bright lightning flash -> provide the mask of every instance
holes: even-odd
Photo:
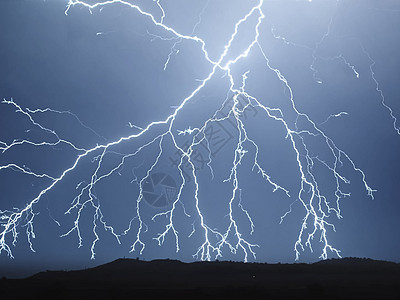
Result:
[[[34,171],[25,166],[11,163],[0,166],[0,170],[10,169],[49,182],[47,186],[29,200],[23,208],[11,210],[0,211],[0,253],[4,251],[13,258],[11,246],[16,245],[20,227],[24,227],[30,249],[34,251],[33,241],[35,237],[34,222],[36,214],[35,207],[47,193],[55,189],[85,158],[94,156],[95,170],[76,187],[77,193],[66,213],[76,216],[72,228],[62,236],[76,233],[82,247],[81,221],[82,213],[88,206],[94,208],[92,228],[95,237],[91,245],[91,258],[95,257],[96,244],[100,239],[98,231],[101,226],[118,240],[129,232],[134,232],[135,238],[132,242],[131,251],[137,251],[142,254],[146,246],[142,235],[149,229],[142,217],[143,186],[159,162],[167,142],[172,143],[180,155],[178,170],[181,178],[176,197],[168,209],[153,216],[155,222],[162,216],[167,218],[166,229],[153,238],[161,246],[168,237],[175,241],[176,252],[180,250],[180,236],[176,227],[177,207],[191,199],[183,199],[183,192],[188,183],[183,171],[183,165],[189,164],[195,188],[192,196],[195,212],[192,234],[201,232],[202,240],[193,256],[201,260],[210,260],[222,257],[225,251],[242,254],[245,262],[252,256],[255,260],[257,244],[249,240],[235,216],[238,212],[244,214],[252,226],[250,234],[257,228],[242,201],[242,190],[239,173],[243,158],[253,153],[253,168],[274,191],[281,191],[283,196],[294,197],[293,203],[300,203],[305,212],[294,247],[296,260],[307,247],[313,252],[314,238],[318,236],[322,246],[321,259],[327,259],[330,254],[340,256],[340,252],[328,241],[328,233],[335,230],[334,224],[327,221],[328,216],[335,215],[341,219],[340,200],[350,194],[342,191],[342,186],[350,181],[340,172],[340,167],[346,164],[359,174],[369,196],[373,198],[373,190],[366,181],[366,176],[349,155],[337,146],[321,127],[297,107],[290,83],[278,68],[273,66],[260,42],[260,27],[266,19],[263,9],[264,1],[260,0],[235,23],[229,40],[218,57],[214,58],[208,54],[206,41],[195,35],[186,35],[165,24],[166,16],[161,1],[154,1],[161,12],[161,18],[157,18],[152,14],[129,2],[120,0],[112,0],[90,4],[84,1],[70,0],[64,14],[77,7],[87,8],[91,13],[110,5],[120,5],[136,11],[155,26],[174,36],[176,41],[164,66],[165,71],[172,54],[177,54],[176,44],[184,40],[199,46],[209,67],[209,74],[200,81],[196,88],[174,108],[173,113],[163,120],[153,121],[143,128],[129,123],[136,133],[108,142],[103,141],[90,148],[83,148],[63,138],[55,131],[42,125],[36,120],[38,114],[65,113],[48,108],[36,109],[23,108],[11,99],[4,99],[2,103],[13,107],[36,128],[46,133],[52,139],[38,142],[25,139],[10,142],[0,141],[0,150],[3,154],[25,145],[37,147],[52,147],[64,144],[76,153],[73,163],[57,175],[53,175]],[[238,131],[229,177],[224,181],[232,184],[227,208],[229,221],[223,230],[214,229],[208,224],[200,193],[204,188],[200,182],[194,163],[195,148],[202,142],[209,143],[205,132],[209,126],[229,119],[233,121]],[[119,233],[105,221],[101,205],[94,193],[95,185],[120,170],[127,159],[135,157],[152,145],[157,145],[158,152],[151,160],[151,164],[144,176],[135,179],[139,186],[135,212],[125,231]],[[253,138],[246,126],[243,115],[250,107],[262,112],[264,117],[277,123],[284,131],[299,173],[299,189],[295,195],[290,195],[288,189],[276,182],[258,159],[261,148]],[[258,52],[264,59],[265,66],[284,86],[291,112],[296,116],[295,121],[286,118],[283,109],[266,105],[264,101],[250,94],[246,88],[249,72],[243,73],[241,82],[236,82],[231,70],[239,61],[244,62],[251,52]],[[199,94],[214,76],[221,70],[229,80],[233,103],[228,114],[218,118],[218,111],[199,126],[188,125],[186,129],[178,130],[174,127],[177,120],[189,101]],[[141,137],[154,135],[154,128],[161,131],[131,153],[123,155],[120,161],[108,173],[101,172],[105,155],[127,141],[141,141]],[[240,54],[228,60],[232,44],[236,41],[241,28],[248,25],[250,19],[257,20],[249,33],[251,39]],[[314,168],[317,164],[331,173],[334,179],[335,190],[332,195],[323,195],[319,184],[321,180]],[[313,154],[309,145],[310,139],[318,140],[324,144],[330,157],[329,162]],[[191,138],[188,148],[181,147],[176,140],[178,135],[185,135]],[[342,61],[359,77],[359,72],[341,55],[336,58]],[[341,112],[332,115],[324,122],[348,114]],[[314,60],[311,66],[315,78],[314,62],[317,58],[315,49],[311,49]],[[382,103],[392,112],[385,102],[374,76],[376,88],[382,95]],[[211,155],[207,164],[213,172]],[[246,100],[244,106],[239,104],[239,97]],[[272,27],[272,34],[287,43],[286,39],[276,36]],[[281,219],[292,211],[292,206]]]

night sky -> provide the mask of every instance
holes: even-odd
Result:
[[[336,208],[336,177],[332,169],[339,152],[329,147],[344,151],[336,163],[342,194],[351,194],[340,199],[340,220],[335,211],[323,207],[325,221],[336,227],[325,225],[328,241],[344,257],[363,257],[400,262],[400,186],[400,135],[395,118],[400,116],[400,39],[400,4],[396,1],[264,1],[261,10],[265,16],[257,27],[260,14],[257,10],[238,27],[238,32],[221,66],[239,56],[254,40],[257,28],[260,36],[247,55],[228,69],[217,68],[214,74],[204,85],[179,111],[169,132],[170,123],[151,127],[138,137],[109,147],[105,151],[101,146],[141,132],[150,122],[166,120],[197,89],[213,70],[213,64],[206,59],[199,41],[181,39],[155,22],[159,22],[185,36],[196,36],[203,41],[210,60],[217,62],[235,29],[235,24],[258,5],[259,1],[160,1],[166,17],[155,1],[129,1],[153,16],[155,20],[126,5],[114,4],[91,9],[78,4],[66,11],[67,0],[2,0],[0,6],[0,98],[5,100],[0,106],[0,260],[0,276],[23,276],[40,270],[85,268],[123,257],[144,259],[167,258],[191,261],[202,258],[193,256],[204,242],[204,231],[196,206],[196,181],[199,185],[198,205],[214,246],[220,238],[212,232],[225,232],[230,224],[229,205],[234,189],[232,169],[238,154],[244,155],[237,167],[238,188],[232,203],[232,214],[243,238],[255,246],[256,260],[249,251],[248,261],[291,263],[295,261],[295,245],[307,210],[298,198],[310,199],[313,189],[307,185],[301,193],[301,174],[295,151],[282,122],[273,119],[282,115],[290,130],[296,131],[294,140],[307,181],[312,181],[332,207]],[[10,220],[74,164],[79,155],[96,146],[100,149],[88,153],[60,180],[35,203],[31,212],[22,214],[16,229],[18,236],[13,246],[13,231],[4,233]],[[318,261],[323,249],[320,229],[314,235],[311,252],[305,241],[314,228],[312,218],[307,221],[299,262]],[[210,123],[200,137],[206,137],[194,147],[191,156],[197,180],[187,159],[178,167],[182,155],[173,142],[186,151],[195,134],[187,130],[200,127],[215,115],[224,121]],[[173,214],[174,227],[179,235],[179,253],[173,231],[168,231],[162,246],[154,239],[168,226],[169,214],[151,220],[154,215],[169,212],[177,196],[183,177],[186,182]],[[247,140],[240,153],[236,151],[238,140],[245,132],[258,146],[258,163],[281,189],[276,190],[253,166],[257,148]],[[247,76],[244,92],[272,110],[269,118],[262,108],[250,105],[242,109],[250,100],[241,94],[237,99],[230,89],[229,74],[235,81],[234,89],[241,89],[243,74]],[[140,226],[136,208],[141,186],[143,191],[139,209],[142,222],[141,240],[146,246],[141,255],[139,244],[134,252],[130,252]],[[220,260],[244,260],[245,254],[240,246],[234,255],[225,244]],[[91,199],[80,211],[79,223],[81,247],[77,230],[64,237],[73,227],[81,204]],[[282,74],[293,92],[293,100],[300,115],[295,113],[290,98],[290,91],[276,74]],[[91,181],[114,170],[111,175],[82,191]],[[144,145],[148,145],[116,169],[124,156],[134,153]],[[361,175],[374,191],[373,198],[369,196]],[[236,99],[240,112],[236,119],[232,111]],[[50,175],[41,179],[22,171]],[[231,233],[227,240],[235,246],[238,239]],[[10,258],[4,245],[10,246],[14,259]],[[335,253],[327,250],[328,258],[338,257]],[[95,236],[95,259],[91,259]],[[319,210],[316,198],[312,203],[314,209]],[[78,206],[76,197],[83,192]],[[282,222],[281,217],[291,209]]]

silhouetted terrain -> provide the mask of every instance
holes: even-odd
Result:
[[[0,283],[0,299],[142,299],[155,298],[222,299],[237,299],[241,297],[247,299],[400,299],[400,265],[395,263],[354,258],[345,258],[322,261],[312,264],[272,264],[225,262],[206,262],[184,263],[172,260],[156,260],[149,262],[130,259],[121,259],[90,269],[75,271],[54,271],[42,272],[25,279],[2,279]]]

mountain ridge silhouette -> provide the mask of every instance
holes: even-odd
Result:
[[[140,297],[148,298],[159,297],[190,297],[190,299],[231,299],[239,296],[265,299],[400,299],[400,263],[358,258],[330,259],[310,264],[301,263],[287,264],[249,263],[225,261],[199,262],[186,263],[177,260],[161,259],[150,261],[122,258],[93,268],[70,271],[51,271],[41,272],[24,279],[2,279],[0,285],[1,294],[11,296],[15,299],[133,299]]]

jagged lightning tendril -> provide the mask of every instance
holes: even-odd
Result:
[[[391,119],[392,117],[393,123],[393,127],[396,132],[400,135],[400,125],[397,124],[398,122],[397,118],[396,118],[392,109],[386,102],[386,100],[383,92],[378,81],[375,76],[374,67],[376,63],[375,61],[367,51],[363,45],[360,45],[364,53],[368,58],[370,62],[369,69],[370,69],[371,77],[375,84],[375,89],[378,93],[381,99],[381,103],[389,112]]]
[[[287,212],[281,217],[281,223],[293,209],[294,204],[299,203],[303,208],[305,213],[294,248],[296,260],[307,246],[313,252],[314,238],[318,235],[322,248],[321,258],[326,259],[330,252],[340,257],[340,251],[328,242],[328,231],[335,231],[335,226],[326,219],[332,214],[341,219],[340,200],[350,194],[342,191],[342,186],[350,183],[338,168],[347,162],[360,175],[369,196],[373,197],[374,190],[367,184],[366,176],[346,152],[339,148],[317,123],[297,108],[293,91],[286,77],[271,63],[260,42],[260,27],[266,19],[262,8],[265,1],[261,0],[238,20],[228,41],[217,58],[209,57],[205,41],[194,34],[205,8],[201,11],[198,21],[188,36],[165,24],[166,15],[160,0],[153,1],[161,14],[159,18],[129,2],[120,0],[112,0],[91,4],[77,0],[70,0],[65,11],[66,16],[74,6],[85,7],[92,13],[109,5],[119,4],[134,10],[173,37],[174,43],[164,65],[165,70],[179,43],[184,40],[191,41],[200,47],[210,69],[208,74],[198,85],[174,110],[166,119],[152,122],[142,127],[129,123],[134,133],[109,142],[85,125],[75,116],[80,125],[92,131],[102,142],[90,148],[85,148],[65,139],[55,131],[40,124],[35,118],[36,114],[54,113],[73,114],[49,109],[24,109],[12,100],[3,100],[2,104],[11,105],[37,128],[52,137],[39,142],[28,139],[15,140],[11,142],[0,141],[0,150],[4,153],[26,144],[36,147],[51,147],[64,143],[77,154],[71,164],[58,174],[45,174],[14,163],[0,166],[0,171],[8,169],[47,181],[46,186],[21,209],[0,211],[0,252],[4,251],[12,257],[11,245],[16,245],[19,226],[24,226],[29,246],[33,250],[35,207],[45,194],[52,190],[86,158],[90,158],[95,167],[91,175],[76,185],[77,194],[65,214],[74,216],[73,226],[61,236],[67,236],[73,233],[77,235],[79,248],[83,245],[81,222],[83,212],[90,206],[94,211],[91,222],[94,238],[90,246],[91,258],[95,257],[97,244],[100,240],[99,227],[111,234],[118,242],[130,232],[134,232],[131,250],[142,254],[146,246],[142,238],[149,228],[142,216],[142,203],[144,195],[144,186],[159,163],[167,141],[172,143],[180,156],[177,167],[181,180],[177,189],[177,193],[169,208],[154,215],[151,220],[155,222],[165,219],[164,229],[153,239],[161,246],[167,238],[174,238],[176,251],[180,251],[180,236],[175,220],[181,211],[188,219],[192,218],[192,230],[188,236],[201,235],[202,240],[193,256],[199,259],[210,260],[221,257],[226,249],[234,254],[241,253],[245,262],[251,257],[256,258],[255,248],[260,247],[246,237],[246,227],[251,236],[257,227],[242,199],[242,188],[239,173],[245,157],[252,155],[252,170],[258,173],[275,192],[279,192],[288,197],[295,197]],[[222,230],[212,227],[204,211],[200,195],[202,188],[196,168],[194,158],[197,146],[204,142],[210,151],[210,142],[205,131],[212,125],[231,119],[237,130],[233,159],[225,182],[231,186],[227,207],[228,224]],[[101,202],[95,191],[95,185],[114,174],[119,174],[127,160],[135,157],[153,145],[157,145],[157,154],[150,161],[150,166],[142,178],[133,172],[135,182],[139,189],[134,213],[125,230],[118,232],[108,223],[103,214]],[[255,108],[262,112],[264,117],[277,123],[284,131],[299,173],[299,190],[292,196],[288,189],[276,182],[259,160],[260,147],[252,137],[252,133],[247,129],[243,116],[248,108]],[[232,67],[238,62],[246,59],[250,52],[256,52],[264,57],[264,65],[283,85],[288,95],[287,99],[291,112],[296,115],[295,121],[286,119],[284,111],[280,108],[267,106],[262,99],[256,98],[247,91],[246,84],[251,71],[243,73],[241,82],[236,82],[232,73]],[[233,102],[227,115],[220,117],[220,109],[198,127],[189,124],[185,129],[175,129],[175,121],[188,102],[196,96],[219,71],[224,71],[230,83],[229,94],[233,95]],[[228,59],[233,44],[241,27],[249,22],[251,18],[257,21],[249,33],[251,39],[240,54]],[[117,146],[129,141],[135,141],[144,136],[148,136],[155,127],[162,132],[130,153],[124,154],[112,150]],[[335,192],[331,195],[324,195],[320,188],[320,179],[315,170],[316,165],[324,168],[332,174],[335,182]],[[191,201],[183,198],[183,190],[189,185],[184,173],[184,165],[188,165],[193,179],[194,191],[191,199],[195,209],[195,215],[186,212],[184,203]],[[321,140],[326,147],[331,160],[321,159],[310,150],[309,139]],[[312,50],[310,68],[316,81],[320,83],[315,66],[318,48],[329,34],[332,23],[332,18],[327,31]],[[120,159],[110,171],[104,172],[104,158],[111,153],[118,154]],[[187,148],[179,146],[177,136],[190,137],[190,142]],[[341,60],[359,76],[359,72],[342,56],[338,56]],[[246,226],[242,226],[236,218],[240,213],[248,221]],[[214,179],[212,158],[209,154],[207,165]],[[346,111],[329,116],[328,119],[347,115]],[[273,35],[287,43],[285,38],[276,35],[272,26]],[[300,127],[300,121],[307,123],[307,128]],[[239,98],[245,101],[244,105],[239,102]],[[373,76],[379,92],[379,86]],[[382,103],[386,106],[382,94]]]

